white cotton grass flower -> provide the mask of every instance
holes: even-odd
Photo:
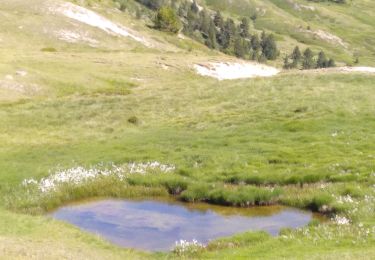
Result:
[[[34,179],[27,179],[23,180],[22,184],[23,186],[34,185],[38,184],[38,182]]]
[[[96,166],[87,168],[80,166],[74,167],[67,169],[61,169],[51,173],[48,177],[42,178],[39,182],[34,179],[25,179],[22,183],[23,186],[36,186],[43,193],[54,191],[60,186],[65,184],[76,185],[80,185],[104,176],[105,177],[114,177],[122,181],[128,176],[132,174],[143,174],[171,173],[175,171],[176,167],[173,165],[169,165],[154,161],[155,162],[135,163],[130,163],[120,166],[112,164],[108,167],[104,167],[100,164]]]
[[[159,163],[161,162],[153,161],[155,162],[139,163],[130,163],[126,166],[129,171],[129,173],[134,173],[145,174],[150,170],[158,171],[166,173],[171,172],[172,172],[175,170],[175,166],[173,165],[168,165]]]
[[[200,250],[201,249],[205,248],[205,245],[204,245],[196,240],[196,239],[191,240],[193,241],[182,240],[182,239],[180,240],[175,242],[175,246],[173,250],[173,252],[179,255],[186,253],[194,253]]]
[[[344,195],[346,196],[341,196],[337,198],[338,203],[342,204],[345,203],[354,203],[354,199],[349,195]]]
[[[350,220],[347,218],[343,216],[335,215],[336,216],[331,219],[337,224],[340,225],[348,225],[350,224]]]

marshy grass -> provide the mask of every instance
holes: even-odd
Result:
[[[12,90],[1,91],[0,98],[0,251],[7,258],[24,257],[94,259],[179,258],[172,254],[153,254],[118,248],[99,238],[79,231],[75,228],[40,215],[64,204],[83,199],[104,197],[127,198],[176,196],[187,202],[203,201],[231,206],[249,206],[280,204],[322,212],[334,219],[328,223],[316,224],[297,230],[285,230],[279,237],[273,238],[263,233],[247,233],[215,241],[189,258],[212,259],[227,258],[282,259],[289,258],[308,259],[375,258],[374,236],[375,214],[374,173],[375,109],[374,75],[352,73],[284,73],[272,78],[256,78],[249,80],[221,81],[197,76],[191,68],[192,64],[213,60],[227,60],[220,54],[210,51],[190,40],[185,41],[145,28],[141,21],[135,21],[124,13],[111,12],[110,17],[126,24],[134,23],[141,32],[159,40],[163,50],[148,50],[133,43],[103,34],[94,34],[103,45],[99,48],[63,43],[37,31],[51,19],[42,20],[40,15],[26,15],[30,8],[27,2],[4,0],[1,9],[9,15],[3,22],[0,72],[2,77],[13,75],[18,68],[29,73],[19,81],[39,86],[37,93],[16,93]],[[292,23],[306,27],[306,18],[313,31],[331,18],[335,21],[330,28],[322,28],[345,39],[361,53],[360,61],[367,65],[374,65],[372,37],[373,2],[359,0],[349,6],[320,3],[308,3],[320,9],[313,17],[305,10],[297,12],[284,0],[255,0],[244,6],[238,0],[224,15],[252,15],[250,7],[268,8],[266,14],[257,18],[253,25],[255,30],[265,29],[276,32],[282,49],[293,48],[300,39],[302,45],[324,50],[329,56],[348,63],[352,62],[352,49],[338,51],[336,46],[309,38],[294,30]],[[131,176],[123,182],[111,177],[98,179],[80,186],[66,184],[51,193],[21,186],[23,179],[45,179],[56,166],[68,169],[77,165],[93,165],[103,162],[121,163],[155,161],[174,163],[177,168],[174,173],[157,176]],[[96,10],[104,15],[114,7],[112,1],[93,1]],[[223,9],[228,1],[210,0],[207,4]],[[346,226],[335,223],[335,216],[350,220]],[[60,18],[52,17],[59,29],[67,26]],[[22,32],[14,25],[22,22],[26,25]],[[166,71],[160,65],[160,60],[169,65]],[[35,6],[45,1],[35,0]]]

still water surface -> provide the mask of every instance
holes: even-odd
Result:
[[[51,214],[53,218],[68,222],[84,230],[95,233],[120,246],[141,249],[151,251],[167,251],[172,249],[176,241],[182,239],[190,241],[195,239],[202,243],[206,243],[214,239],[248,231],[257,231],[262,230],[276,236],[283,227],[296,228],[304,226],[314,217],[312,213],[295,209],[278,206],[267,207],[239,208],[215,206],[202,203],[194,204],[171,201],[160,201],[144,200],[140,201],[128,200],[100,200],[71,205],[60,208]]]

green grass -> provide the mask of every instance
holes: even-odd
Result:
[[[102,259],[145,258],[175,258],[174,254],[153,254],[118,248],[101,239],[40,214],[69,202],[90,197],[106,197],[175,196],[186,201],[199,201],[236,206],[251,206],[277,203],[332,214],[341,214],[354,222],[348,226],[338,226],[330,223],[314,224],[297,231],[285,230],[281,236],[275,238],[263,233],[247,233],[213,242],[206,248],[186,258],[245,258],[264,259],[287,258],[304,259],[375,258],[374,237],[366,235],[366,229],[374,229],[374,177],[375,105],[374,76],[368,74],[312,73],[282,73],[275,77],[246,80],[222,81],[197,76],[191,69],[192,64],[209,60],[230,60],[221,54],[209,51],[190,40],[183,40],[146,28],[142,21],[135,21],[125,13],[109,13],[110,18],[126,24],[130,21],[145,34],[159,41],[164,50],[148,50],[129,41],[97,33],[103,45],[97,48],[61,42],[35,29],[42,24],[41,17],[61,28],[69,26],[58,18],[53,19],[40,15],[30,16],[25,5],[18,1],[5,1],[2,12],[9,13],[9,20],[0,18],[7,30],[0,33],[3,42],[0,48],[0,79],[12,74],[15,82],[38,86],[38,92],[17,92],[11,89],[0,90],[0,256],[26,258],[98,258]],[[57,168],[68,168],[78,165],[87,166],[112,162],[119,165],[129,162],[155,161],[176,165],[176,173],[159,176],[133,176],[122,183],[107,178],[79,187],[65,186],[50,196],[45,196],[34,190],[29,193],[19,185],[25,179],[46,177]],[[319,17],[324,17],[324,27],[344,38],[351,44],[350,53],[337,52],[336,57],[345,61],[350,60],[353,49],[359,49],[367,65],[374,64],[369,53],[373,50],[359,44],[360,39],[371,42],[371,35],[363,36],[374,26],[369,11],[374,6],[368,1],[355,1],[353,12],[367,6],[355,15],[345,6],[310,3],[319,9]],[[318,22],[305,12],[297,13],[281,1],[262,1],[269,12],[255,23],[255,27],[275,30],[284,41],[281,45],[295,44],[302,36],[289,35],[281,22],[275,28],[277,14],[292,18],[290,24],[307,19],[314,24]],[[358,20],[352,32],[348,27],[340,33],[339,26],[345,23],[339,12]],[[103,13],[113,4],[103,0],[98,11]],[[335,47],[315,42],[306,42],[310,44],[333,51]],[[237,5],[225,15],[240,15]],[[354,203],[340,201],[341,197],[351,195]],[[24,34],[20,33],[15,21],[24,24]],[[28,71],[24,78],[14,72],[20,69]],[[326,23],[334,14],[337,26]],[[9,12],[17,7],[20,13]],[[255,7],[260,1],[251,1]],[[161,64],[169,65],[166,71]],[[210,1],[214,7],[218,2]]]
[[[359,56],[360,63],[364,65],[373,65],[375,51],[373,47],[374,38],[372,33],[374,26],[374,20],[371,16],[375,6],[373,1],[348,1],[348,4],[336,4],[328,2],[315,3],[314,1],[296,0],[291,1],[275,0],[245,0],[241,1],[217,0],[205,0],[209,7],[224,11],[228,16],[241,17],[245,16],[250,17],[255,13],[259,14],[253,25],[255,31],[267,30],[274,33],[282,39],[278,43],[281,47],[282,53],[290,53],[293,47],[297,45],[301,47],[309,47],[316,51],[324,50],[328,55],[341,63],[353,64],[354,59],[353,55]],[[301,29],[306,30],[309,26],[312,31],[321,30],[337,36],[347,43],[346,49],[336,43],[325,40],[319,39],[310,34],[301,31]],[[312,10],[306,7],[314,8]]]

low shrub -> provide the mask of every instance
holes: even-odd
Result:
[[[182,26],[178,16],[172,8],[164,6],[165,7],[162,7],[158,10],[154,20],[155,28],[164,31],[173,33],[177,33],[181,28]]]
[[[139,119],[135,116],[131,116],[127,121],[132,124],[137,125],[139,121]]]

